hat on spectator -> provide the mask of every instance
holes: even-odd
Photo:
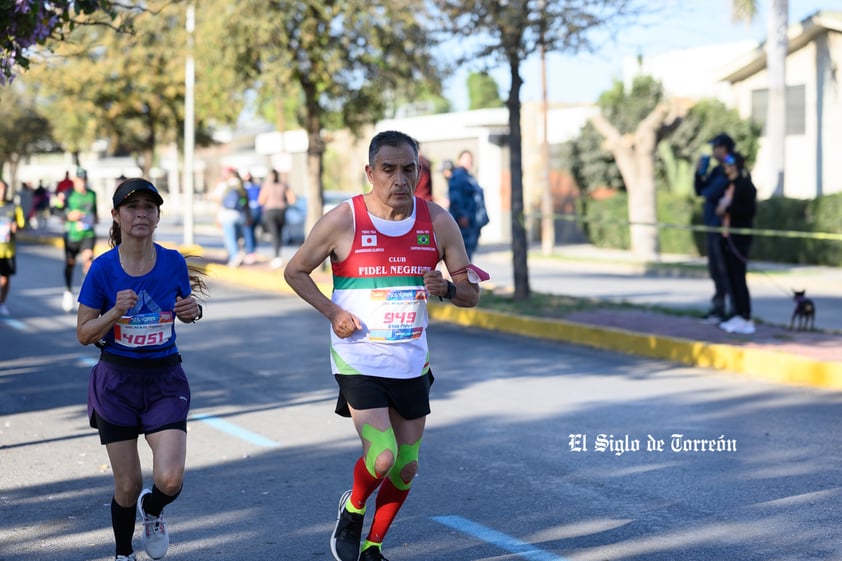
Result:
[[[439,167],[439,172],[449,171],[453,170],[455,166],[452,160],[446,159],[447,160],[443,160]]]
[[[77,167],[76,169],[75,176],[80,179],[86,180],[87,178],[87,173],[86,169],[81,167]]]
[[[146,180],[141,178],[134,178],[123,182],[117,188],[113,196],[113,208],[117,208],[122,204],[130,197],[134,194],[140,192],[147,192],[152,194],[154,200],[158,206],[163,205],[163,199],[153,184]]]
[[[729,153],[733,151],[735,146],[735,142],[728,134],[724,133],[720,133],[711,139],[708,143],[714,146],[723,146],[727,149]]]

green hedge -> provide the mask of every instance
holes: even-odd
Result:
[[[628,221],[627,196],[625,192],[618,192],[614,196],[598,200],[584,200],[580,207],[580,215],[585,218],[582,228],[591,243],[598,247],[624,249],[630,248],[629,228],[623,223]],[[692,224],[697,201],[684,195],[677,195],[669,193],[660,193],[657,198],[657,218],[660,223],[682,225]],[[664,253],[699,254],[692,230],[672,228],[662,228],[659,232],[659,250]]]
[[[834,233],[842,235],[842,193],[807,200],[778,197],[759,201],[755,228],[762,230]],[[754,241],[750,257],[755,260],[788,263],[842,266],[842,241],[782,237],[757,234]],[[597,200],[589,199],[580,201],[580,215],[583,219],[582,228],[591,243],[598,247],[629,249],[629,230],[624,223],[628,221],[626,193],[619,192],[611,197]],[[657,215],[659,223],[681,225],[702,225],[701,199],[664,192],[657,195]],[[659,236],[660,252],[694,255],[704,255],[704,233],[675,228],[661,228]]]

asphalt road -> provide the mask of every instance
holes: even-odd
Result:
[[[438,324],[430,332],[436,381],[418,478],[385,543],[384,554],[392,561],[501,561],[708,560],[777,561],[842,559],[840,495],[840,393],[767,384],[721,373],[555,343]],[[336,500],[349,483],[359,446],[349,421],[334,415],[335,383],[328,373],[326,322],[296,298],[234,289],[211,281],[212,296],[198,325],[178,325],[178,339],[193,390],[186,485],[181,498],[166,510],[173,541],[167,559],[211,559],[225,561],[330,560],[328,537],[333,528]],[[13,319],[0,321],[0,561],[66,561],[111,559],[113,550],[109,513],[112,481],[105,452],[85,417],[86,377],[97,352],[75,342],[75,316],[60,311],[60,249],[22,245],[13,290]],[[149,482],[150,456],[142,443],[142,456]],[[723,451],[687,451],[712,446]]]

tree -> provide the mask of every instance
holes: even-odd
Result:
[[[784,195],[784,180],[786,125],[786,60],[788,45],[787,31],[788,25],[788,0],[768,0],[767,35],[765,45],[766,61],[769,84],[768,91],[767,112],[765,126],[766,147],[770,167],[768,178],[774,185],[773,195],[778,196]],[[734,20],[750,22],[757,16],[757,0],[733,0],[732,7]]]
[[[5,90],[3,102],[0,106],[0,173],[8,163],[9,167],[9,184],[13,193],[17,184],[17,167],[22,160],[36,153],[50,151],[56,147],[51,135],[50,123],[38,110],[29,95],[13,85]]]
[[[734,138],[740,152],[745,156],[749,168],[755,160],[758,148],[759,127],[750,120],[741,118],[737,110],[727,108],[720,100],[704,99],[692,106],[676,128],[658,143],[653,167],[655,188],[658,194],[666,192],[683,194],[689,198],[694,196],[693,181],[696,164],[700,155],[710,152],[709,140],[725,130]],[[618,190],[627,188],[614,156],[606,150],[604,139],[591,122],[585,124],[577,138],[563,145],[564,160],[582,192],[591,193],[605,187]],[[613,123],[622,123],[622,130],[634,131],[639,123],[656,107],[660,96],[660,84],[648,78],[640,78],[627,96],[619,84],[600,98],[604,114],[613,115]]]
[[[62,115],[55,122],[56,138],[70,151],[77,154],[91,145],[94,139],[108,139],[111,154],[131,154],[146,177],[155,162],[157,146],[165,142],[179,141],[183,123],[184,95],[184,60],[182,55],[185,38],[181,11],[167,1],[159,0],[146,4],[147,10],[139,13],[119,14],[132,31],[123,33],[106,26],[91,25],[75,29],[64,41],[50,46],[54,52],[43,64],[33,69],[27,79],[40,83],[53,115]],[[200,144],[207,142],[208,135],[203,131],[199,134]]]
[[[578,187],[582,192],[593,193],[601,189],[621,190],[625,188],[622,177],[611,153],[604,149],[604,140],[589,120],[583,126],[578,137],[565,143],[561,149],[562,160],[575,180]]]
[[[670,182],[666,182],[666,187],[673,191],[693,193],[693,178],[698,159],[701,155],[710,153],[709,139],[725,131],[734,139],[737,151],[745,157],[747,168],[751,169],[755,162],[759,147],[760,127],[750,119],[742,119],[737,110],[726,106],[718,99],[701,99],[693,105],[679,125],[659,146],[659,155],[663,158],[668,153],[672,161],[679,164],[681,171]],[[677,186],[686,184],[686,188]]]
[[[600,112],[590,120],[596,129],[605,139],[605,147],[612,153],[623,178],[628,195],[628,214],[630,225],[630,239],[632,252],[641,259],[655,262],[658,258],[658,245],[656,207],[655,170],[658,142],[677,127],[686,110],[681,104],[664,102],[661,84],[649,77],[636,77],[628,93],[618,80],[613,89],[600,96]]]
[[[37,45],[43,45],[50,40],[61,40],[67,32],[77,26],[91,23],[87,17],[97,12],[107,15],[111,20],[116,15],[115,3],[110,0],[54,0],[47,2],[35,0],[0,1],[0,86],[11,82],[15,76],[17,66],[25,70],[29,68],[30,60],[30,49]]]
[[[595,0],[588,2],[572,0],[476,0],[469,2],[462,0],[436,0],[436,4],[443,16],[439,25],[443,32],[459,39],[466,52],[459,57],[459,63],[490,60],[508,66],[511,81],[506,103],[509,116],[509,133],[508,140],[510,153],[512,246],[514,279],[514,300],[523,300],[530,296],[527,256],[527,241],[524,220],[520,90],[523,83],[520,73],[520,64],[543,47],[546,52],[558,51],[571,52],[591,48],[589,36],[595,30],[606,27],[632,13],[632,0]]]
[[[323,129],[346,127],[355,134],[361,134],[364,125],[372,124],[384,115],[393,101],[404,96],[411,99],[423,88],[440,91],[438,73],[430,55],[432,41],[420,23],[424,16],[424,5],[410,0],[342,0],[326,3],[302,2],[287,0],[248,0],[237,3],[221,1],[220,10],[227,10],[230,23],[223,48],[235,62],[235,69],[247,85],[274,84],[282,98],[296,91],[302,98],[301,126],[307,131],[309,188],[307,225],[311,227],[323,212],[323,157],[326,147]]]
[[[469,110],[501,107],[505,104],[500,97],[498,85],[494,79],[486,72],[471,72],[467,79],[467,84],[469,100]]]

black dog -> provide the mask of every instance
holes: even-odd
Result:
[[[796,303],[789,328],[791,331],[795,325],[795,329],[800,330],[807,329],[811,331],[814,330],[814,325],[816,308],[814,302],[810,299],[805,297],[806,290],[801,291],[794,291],[794,300]]]

